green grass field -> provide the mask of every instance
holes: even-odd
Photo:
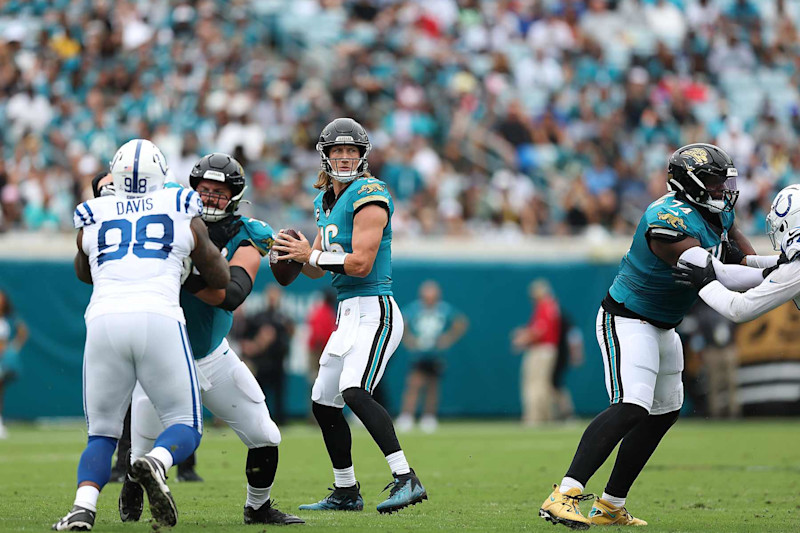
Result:
[[[383,498],[378,494],[390,480],[388,466],[364,429],[353,429],[355,467],[366,505],[363,513],[313,513],[296,511],[298,505],[322,498],[333,479],[318,429],[296,424],[283,429],[280,466],[273,492],[278,508],[301,515],[307,522],[306,529],[318,531],[569,531],[538,519],[538,507],[564,473],[586,422],[535,430],[505,423],[446,423],[433,436],[415,432],[400,436],[406,453],[429,492],[430,500],[394,515],[380,516],[374,508]],[[631,513],[649,521],[648,531],[755,532],[794,532],[800,530],[800,426],[793,420],[728,423],[681,420],[668,435],[633,488],[627,504]],[[0,531],[44,531],[70,508],[74,495],[76,465],[86,439],[82,425],[41,427],[10,425],[11,438],[0,442]],[[197,484],[170,482],[179,510],[178,531],[264,531],[264,527],[242,525],[245,449],[232,432],[208,427],[198,454],[198,470],[206,482]],[[96,531],[151,531],[150,522],[122,524],[116,511],[119,484],[108,484],[101,495]],[[587,491],[601,493],[611,465],[607,465],[590,481]],[[150,518],[147,508],[142,520]],[[584,503],[587,514],[591,504]]]

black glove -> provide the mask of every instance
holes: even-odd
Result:
[[[746,256],[734,241],[723,241],[723,264],[742,264],[742,262]]]
[[[768,268],[764,269],[762,273],[763,277],[766,278],[774,271],[780,266],[789,262],[787,257],[783,251],[780,255],[776,265]]]
[[[207,224],[209,236],[212,241],[221,251],[225,246],[239,231],[243,224],[242,217],[238,216],[231,216],[219,221]]]
[[[689,263],[683,260],[679,260],[677,266],[672,266],[672,275],[676,283],[683,285],[694,287],[698,291],[716,279],[716,276],[710,254],[704,267],[702,267]]]

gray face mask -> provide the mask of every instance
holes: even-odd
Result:
[[[111,196],[115,195],[115,189],[113,183],[108,183],[110,184],[103,185],[99,190],[99,195],[100,197],[107,196]]]

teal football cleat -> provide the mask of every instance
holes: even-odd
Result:
[[[342,488],[334,486],[334,488],[329,488],[332,492],[321,501],[311,504],[304,504],[299,506],[300,510],[318,510],[345,511],[362,511],[364,506],[363,498],[360,494],[360,486],[357,482],[355,486]]]
[[[387,485],[384,491],[391,488],[390,493],[388,498],[377,506],[378,513],[390,513],[398,511],[404,508],[421,502],[428,499],[427,493],[417,477],[413,469],[409,473],[400,475],[395,475],[395,479]]]

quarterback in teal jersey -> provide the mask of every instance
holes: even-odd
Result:
[[[278,446],[281,440],[280,430],[270,416],[262,390],[250,371],[228,344],[226,337],[233,323],[233,312],[250,293],[263,257],[269,252],[275,237],[272,228],[264,222],[235,214],[246,187],[244,172],[238,161],[226,154],[212,153],[202,158],[193,168],[189,180],[191,186],[203,200],[202,216],[211,238],[228,261],[232,279],[225,289],[210,289],[197,274],[188,273],[181,290],[180,303],[186,317],[188,338],[195,361],[203,404],[217,417],[225,421],[248,448],[246,464],[247,494],[244,510],[244,522],[250,524],[304,524],[300,518],[284,513],[273,507],[270,495],[278,463]],[[137,386],[132,399],[132,461],[146,453],[153,446],[153,437],[158,433],[159,421],[152,405],[142,389]],[[137,521],[142,513],[141,492],[136,485],[125,481],[120,498],[120,514],[123,521]]]
[[[331,336],[320,358],[320,369],[312,390],[312,411],[321,428],[334,471],[334,490],[320,502],[299,506],[303,510],[363,510],[363,502],[355,476],[351,455],[351,434],[342,410],[347,404],[366,427],[386,458],[393,475],[388,498],[376,507],[380,513],[390,513],[427,499],[427,493],[407,461],[398,441],[390,416],[371,394],[383,376],[387,363],[402,339],[404,325],[400,311],[392,296],[391,259],[391,221],[394,205],[386,184],[368,174],[367,158],[371,147],[365,128],[351,118],[338,118],[324,127],[316,147],[321,157],[321,169],[315,187],[321,190],[314,203],[318,231],[312,247],[302,234],[296,239],[283,232],[278,234],[274,248],[285,253],[279,260],[291,259],[304,263],[303,274],[316,279],[330,271],[338,298],[337,329]]]
[[[611,405],[594,419],[586,429],[566,475],[541,506],[539,513],[542,518],[575,529],[587,529],[592,525],[646,525],[645,521],[631,516],[624,507],[628,491],[662,438],[677,419],[683,400],[683,355],[681,342],[674,329],[698,298],[695,287],[674,283],[672,269],[680,260],[701,263],[712,262],[719,278],[729,287],[741,290],[757,285],[762,278],[762,263],[776,262],[768,257],[756,256],[749,242],[735,226],[733,208],[738,196],[736,185],[737,170],[729,156],[717,146],[698,143],[681,147],[670,157],[668,167],[668,194],[652,203],[642,217],[632,242],[597,316],[597,337],[604,360],[605,382]],[[597,499],[588,516],[581,515],[578,502],[591,497],[582,494],[589,479],[622,441],[613,470],[601,498]]]

